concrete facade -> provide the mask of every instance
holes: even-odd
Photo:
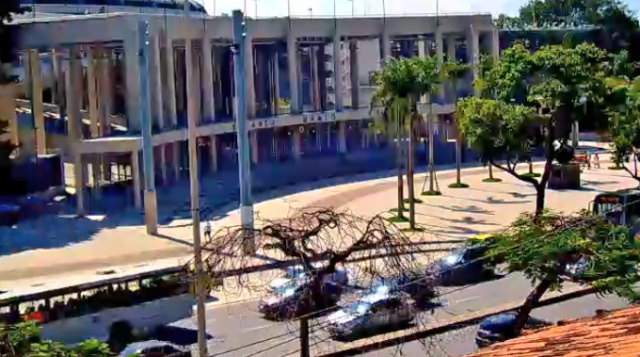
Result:
[[[75,183],[79,214],[85,214],[85,191],[123,180],[130,181],[133,193],[132,204],[141,209],[145,205],[140,186],[144,176],[138,153],[142,150],[141,129],[141,82],[138,54],[141,48],[136,31],[140,20],[148,21],[150,36],[149,69],[150,106],[155,162],[156,179],[163,186],[188,175],[187,122],[195,123],[202,174],[214,174],[221,170],[237,168],[237,143],[233,119],[233,56],[230,45],[232,35],[231,18],[222,17],[210,18],[144,14],[98,14],[15,20],[20,32],[20,48],[31,63],[39,58],[48,58],[51,65],[51,83],[31,66],[29,81],[45,95],[30,95],[37,120],[36,129],[43,127],[40,113],[46,110],[68,138],[64,154],[75,166]],[[252,163],[298,161],[317,155],[343,155],[360,150],[375,150],[393,146],[386,142],[389,135],[373,129],[373,117],[380,115],[380,108],[368,108],[373,88],[366,86],[363,79],[390,54],[412,56],[420,46],[420,55],[441,57],[447,52],[476,64],[481,52],[493,53],[497,45],[481,46],[496,40],[497,31],[488,15],[466,16],[422,17],[319,19],[284,18],[247,20],[247,97]],[[444,95],[434,106],[433,114],[443,118],[453,112],[452,97]],[[47,146],[44,130],[37,135],[38,146]],[[463,43],[452,50],[450,43]]]

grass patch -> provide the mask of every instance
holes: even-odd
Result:
[[[541,177],[541,174],[539,173],[535,173],[536,172],[532,173],[527,173],[519,175],[519,177],[526,178],[537,178]]]
[[[450,188],[468,188],[469,186],[468,184],[464,183],[453,183],[448,186]]]
[[[439,196],[443,194],[439,191],[426,191],[421,193],[422,196]]]
[[[409,219],[405,217],[395,216],[387,218],[388,221],[392,223],[402,223],[409,222]]]
[[[399,229],[403,232],[407,233],[420,232],[424,232],[425,230],[425,228],[421,227],[416,227],[413,229],[409,228],[405,228]]]
[[[423,203],[423,201],[417,198],[414,198],[414,203]],[[408,204],[410,203],[410,199],[408,198],[403,200],[404,203]]]
[[[390,214],[391,213],[396,213],[398,212],[398,208],[396,207],[389,209]],[[408,211],[408,207],[404,206],[403,207],[403,211],[406,212]]]
[[[621,166],[617,167],[619,166],[611,166],[607,168],[610,170],[623,170],[625,169]]]
[[[482,180],[482,182],[489,183],[495,183],[502,182],[502,179],[498,178],[486,178]]]

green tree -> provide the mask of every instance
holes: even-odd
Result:
[[[455,59],[449,59],[442,67],[442,75],[451,85],[454,98],[454,106],[457,106],[458,98],[458,89],[457,85],[460,80],[465,78],[470,68],[469,65],[460,62],[456,62]],[[466,187],[469,186],[461,182],[461,156],[462,136],[460,132],[458,120],[456,115],[456,125],[458,128],[456,138],[456,183],[449,187]],[[454,107],[454,113],[458,112]]]
[[[610,129],[614,150],[613,156],[615,164],[621,167],[630,174],[630,176],[640,182],[640,177],[638,174],[637,166],[639,158],[640,142],[640,76],[632,80],[625,76],[608,78],[607,83],[611,89],[612,97],[616,99],[611,105],[608,112]],[[633,163],[633,169],[627,166],[628,163]]]
[[[579,283],[594,286],[599,293],[614,293],[636,303],[640,297],[636,284],[640,278],[637,267],[640,262],[640,241],[632,235],[627,227],[610,225],[604,218],[585,211],[569,215],[545,211],[542,215],[536,216],[530,213],[523,214],[502,234],[496,236],[488,255],[506,263],[508,272],[522,272],[535,286],[519,310],[514,335],[520,334],[531,312],[536,306],[545,292],[562,290],[567,274],[567,265],[575,263],[581,259],[588,264],[585,271],[579,274]]]
[[[69,346],[48,340],[42,340],[41,335],[41,327],[34,322],[24,322],[11,325],[0,324],[0,356],[7,357],[115,357],[114,353],[111,352],[107,344],[94,339],[87,340],[75,346]]]

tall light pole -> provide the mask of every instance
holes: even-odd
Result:
[[[150,47],[149,40],[149,24],[145,21],[139,21],[139,42],[141,49],[138,57],[140,69],[141,99],[142,150],[144,175],[144,198],[146,229],[148,234],[152,235],[157,234],[157,203],[155,186],[153,149],[149,99],[149,51]]]
[[[308,10],[310,18],[314,17],[313,16],[312,11],[314,10],[311,8],[312,7],[308,8]]]
[[[194,254],[196,297],[196,309],[197,331],[198,350],[200,356],[207,356],[206,328],[205,309],[206,296],[200,232],[199,189],[198,172],[198,168],[197,123],[195,115],[196,111],[196,103],[194,99],[187,97],[188,135],[188,154],[189,160],[190,194],[192,221],[192,231],[194,246]],[[192,66],[193,60],[192,44],[190,40],[186,40],[185,49],[186,79],[187,93],[192,92],[197,79],[195,78]],[[185,0],[184,13],[185,22],[189,19],[190,13],[188,2]]]
[[[258,16],[258,1],[260,0],[253,0],[254,2],[254,7],[255,17],[257,20]]]
[[[240,209],[241,223],[243,230],[243,250],[245,254],[253,254],[255,250],[254,233],[254,226],[253,207],[251,193],[250,166],[249,134],[247,124],[246,72],[245,64],[246,34],[246,24],[244,20],[244,14],[238,10],[234,10],[232,15],[233,27],[234,72],[235,82],[235,109],[234,111],[238,144],[239,166],[240,196]]]
[[[347,1],[351,2],[352,6],[352,17],[356,16],[355,15],[355,0],[349,0]]]

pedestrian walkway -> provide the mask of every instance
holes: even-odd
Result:
[[[51,249],[35,249],[0,257],[0,273],[2,284],[60,279],[62,275],[90,275],[101,269],[117,266],[134,266],[144,264],[148,268],[157,260],[179,264],[189,259],[192,249],[190,219],[179,219],[160,228],[158,237],[146,236],[143,226],[128,226],[104,228],[82,242]],[[455,171],[447,170],[437,173],[443,196],[420,196],[421,202],[416,205],[417,222],[427,230],[419,236],[419,240],[459,240],[479,233],[495,231],[508,224],[520,213],[534,208],[534,192],[530,185],[494,170],[496,176],[505,180],[500,183],[485,183],[481,180],[487,176],[487,168],[470,168],[463,171],[463,180],[472,187],[465,189],[451,189],[447,187],[455,178]],[[394,176],[375,180],[352,183],[308,191],[265,201],[256,205],[256,211],[259,217],[270,219],[284,217],[305,207],[331,207],[347,209],[358,215],[391,214],[387,212],[395,206],[397,184]],[[597,192],[637,186],[635,180],[628,178],[624,171],[596,170],[586,170],[583,174],[584,189],[579,191],[547,191],[547,207],[565,211],[573,211],[587,207]],[[213,232],[222,227],[239,225],[239,213],[231,210],[212,223]],[[45,229],[54,236],[62,230],[64,223],[43,220],[41,229]],[[416,175],[416,192],[421,192],[425,174]],[[264,264],[274,261],[257,259],[255,264]]]

